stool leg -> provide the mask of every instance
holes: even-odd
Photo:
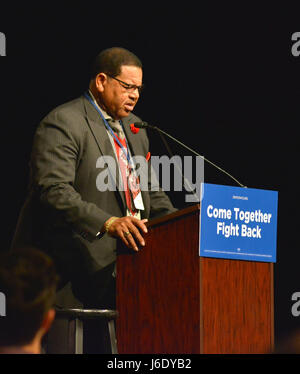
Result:
[[[112,354],[118,354],[117,347],[116,335],[115,331],[115,327],[114,320],[109,320],[108,323],[109,334],[110,336],[111,350]]]
[[[75,320],[75,354],[83,354],[83,321],[77,318]]]

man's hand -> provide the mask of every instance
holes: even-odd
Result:
[[[130,216],[126,216],[128,217],[123,217],[114,219],[112,223],[108,227],[107,231],[109,235],[117,238],[121,239],[126,246],[135,250],[138,251],[138,247],[136,241],[140,246],[145,246],[145,242],[140,232],[147,233],[148,231],[145,222],[149,221],[146,219],[140,220]],[[107,222],[109,223],[109,219]]]

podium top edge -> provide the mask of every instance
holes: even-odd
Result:
[[[186,215],[188,215],[200,210],[200,204],[195,204],[195,205],[179,210],[178,210],[173,213],[160,217],[151,220],[146,224],[148,228],[149,227],[155,226],[166,222],[169,221],[173,221],[171,220],[177,219]]]

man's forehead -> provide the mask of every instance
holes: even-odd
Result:
[[[127,77],[138,78],[136,79],[142,78],[143,72],[141,68],[133,65],[122,65],[120,71],[119,77]]]

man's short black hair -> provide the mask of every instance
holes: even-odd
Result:
[[[142,63],[140,59],[133,53],[126,49],[119,47],[109,48],[104,50],[98,54],[93,63],[91,69],[91,79],[93,79],[100,73],[105,73],[111,76],[111,77],[115,77],[120,74],[122,65],[134,66],[142,68]]]
[[[19,346],[29,344],[33,339],[40,327],[47,311],[48,311],[54,306],[57,283],[58,279],[53,262],[47,255],[35,248],[22,248],[5,252],[0,255],[0,291],[5,295],[6,303],[6,311],[5,316],[0,316],[0,346]]]

